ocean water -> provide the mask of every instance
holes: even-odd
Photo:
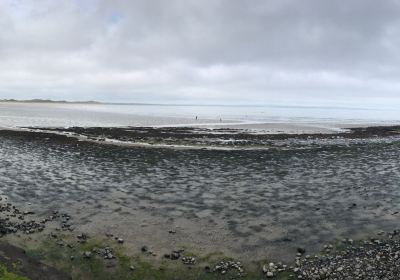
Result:
[[[281,124],[283,129],[288,125],[312,125],[327,128],[335,128],[348,125],[385,124],[400,123],[400,110],[390,110],[350,108],[317,107],[271,106],[190,106],[168,105],[117,105],[95,104],[91,105],[79,104],[0,103],[0,127],[42,126],[59,127],[82,126],[86,127],[95,126],[159,126],[208,125],[228,126],[240,125]]]

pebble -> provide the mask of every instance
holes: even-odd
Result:
[[[390,280],[398,280],[400,273],[399,259],[400,253],[400,239],[396,235],[398,231],[394,231],[387,234],[386,238],[377,239],[373,238],[369,241],[365,240],[363,246],[354,246],[352,239],[344,239],[343,242],[348,246],[343,250],[336,251],[333,253],[328,253],[322,257],[298,259],[296,261],[296,267],[291,270],[297,277],[297,279],[310,279],[343,280],[341,279],[375,280],[381,279]],[[333,245],[328,245],[324,248],[333,249]],[[385,232],[380,232],[380,236],[384,236]]]
[[[146,246],[142,246],[141,249],[142,252],[147,252],[148,251],[148,247]]]
[[[195,265],[196,263],[196,259],[193,257],[184,257],[186,256],[182,257],[182,263],[186,265]]]

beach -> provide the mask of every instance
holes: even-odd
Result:
[[[227,0],[149,1],[64,0],[58,1],[2,0],[0,8],[0,280],[400,280],[400,44],[400,1],[327,1],[309,0],[231,1]]]

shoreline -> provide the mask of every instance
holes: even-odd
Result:
[[[241,129],[223,128],[212,129],[208,128],[190,127],[177,127],[171,126],[163,127],[82,127],[60,128],[36,127],[6,128],[0,127],[0,132],[4,133],[27,134],[25,135],[36,134],[45,137],[64,137],[92,143],[138,148],[146,148],[202,150],[261,150],[277,148],[285,149],[303,148],[302,142],[307,141],[315,141],[315,144],[327,145],[331,144],[333,145],[348,144],[347,141],[371,141],[393,138],[396,140],[400,135],[400,125],[393,125],[391,126],[377,126],[355,127],[344,128],[340,131],[333,133],[302,133],[298,134],[290,133],[260,133]]]

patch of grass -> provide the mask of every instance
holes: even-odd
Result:
[[[278,280],[286,280],[293,279],[295,278],[290,276],[295,274],[292,272],[281,272],[283,273],[279,273],[275,279]]]
[[[26,250],[26,252],[27,256],[31,258],[39,261],[44,259],[45,257],[45,252],[41,249],[35,248],[37,249],[30,249]]]
[[[121,246],[107,239],[98,239],[92,238],[83,243],[77,243],[76,239],[66,237],[64,241],[73,244],[73,248],[57,245],[56,240],[50,239],[43,240],[41,243],[27,251],[28,256],[42,261],[47,264],[67,273],[72,279],[81,280],[151,280],[223,280],[238,279],[238,270],[229,270],[223,276],[219,273],[209,272],[205,269],[205,266],[212,267],[222,260],[228,261],[233,259],[226,256],[221,252],[215,252],[202,256],[186,250],[183,255],[195,257],[197,263],[193,266],[184,265],[181,260],[172,260],[161,258],[155,258],[147,254],[143,254],[139,253],[133,256],[127,255],[123,246]],[[261,271],[262,264],[268,263],[266,259],[258,262],[247,263],[245,267],[245,274],[240,279],[246,280],[261,279],[265,277]],[[116,258],[113,260],[105,260],[93,253],[93,249],[107,247],[111,247]],[[277,280],[285,280],[289,279],[289,273],[282,273],[277,276]],[[92,252],[91,258],[85,258],[82,254],[86,251]]]
[[[20,276],[11,272],[9,272],[6,266],[2,264],[0,264],[0,280],[29,280],[28,278]]]
[[[224,256],[225,255],[221,252],[212,252],[214,253],[210,253],[204,256],[198,257],[198,261],[201,262],[209,262],[214,260],[223,258]]]

